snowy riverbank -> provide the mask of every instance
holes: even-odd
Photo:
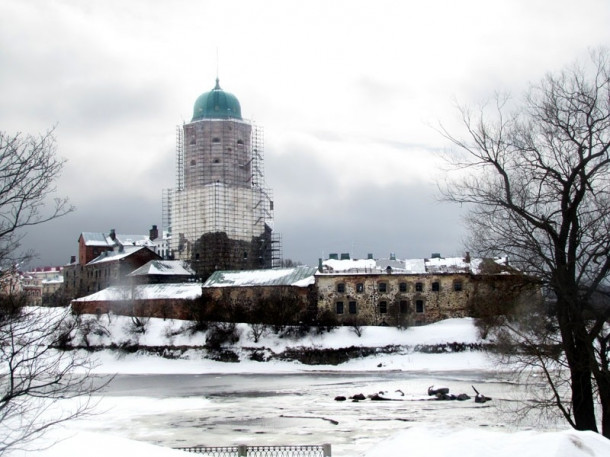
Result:
[[[203,348],[206,343],[206,332],[191,332],[186,321],[154,319],[147,320],[145,333],[133,333],[131,320],[127,317],[103,315],[95,322],[104,330],[87,335],[89,345],[100,347],[139,347],[140,351],[104,350],[93,352],[92,357],[96,364],[95,374],[152,374],[253,373],[319,371],[380,371],[387,370],[412,371],[478,371],[497,370],[498,366],[487,355],[485,351],[470,350],[469,347],[487,343],[480,340],[472,319],[451,319],[426,326],[403,329],[384,327],[363,327],[359,337],[351,327],[340,327],[328,332],[318,333],[313,329],[303,336],[297,337],[279,335],[268,330],[255,342],[250,325],[237,323],[236,329],[237,341],[222,347],[235,356],[235,363],[218,362]],[[338,364],[320,364],[310,365],[269,356],[286,352],[348,350],[354,352],[361,348],[371,354],[364,357],[354,358]],[[426,353],[419,351],[423,347],[428,348],[439,345],[443,353]],[[165,353],[165,358],[151,353],[155,351]],[[82,344],[81,336],[75,342]],[[253,360],[252,353],[258,356]],[[95,319],[91,316],[84,319]]]
[[[113,349],[104,349],[90,353],[96,364],[95,374],[131,374],[144,376],[153,374],[217,375],[218,380],[224,375],[238,373],[263,373],[268,374],[318,372],[376,372],[400,371],[425,374],[436,372],[495,372],[499,366],[484,351],[472,350],[431,354],[415,351],[416,346],[451,345],[455,343],[470,345],[482,344],[472,319],[451,319],[432,325],[401,330],[387,327],[365,327],[360,338],[348,327],[336,329],[329,333],[318,334],[312,331],[302,338],[279,337],[270,331],[255,342],[249,334],[250,326],[237,325],[238,340],[230,345],[230,350],[238,355],[239,362],[228,363],[212,360],[204,349],[206,333],[187,331],[185,321],[153,319],[147,320],[145,333],[133,333],[130,318],[115,316],[89,317],[85,319],[95,319],[104,331],[89,333],[89,344],[99,346],[157,348],[173,345],[182,348],[169,358],[151,355],[149,351],[135,352]],[[577,457],[610,455],[610,441],[595,433],[568,431],[530,431],[509,432],[487,430],[466,422],[460,427],[446,423],[402,422],[400,431],[388,438],[371,439],[371,445],[358,446],[359,456],[378,457],[388,455],[416,457],[486,457],[490,455],[501,457]],[[94,457],[146,455],[152,457],[186,456],[191,454],[151,444],[152,437],[144,442],[129,439],[104,421],[116,421],[138,427],[132,419],[138,410],[146,410],[148,418],[171,410],[179,415],[195,408],[202,414],[216,405],[204,397],[173,397],[161,400],[143,397],[123,397],[103,398],[102,407],[111,405],[111,416],[107,412],[76,423],[69,423],[49,433],[39,444],[43,446],[56,441],[54,446],[41,451],[11,452],[10,457],[64,457],[68,455],[86,455]],[[338,349],[352,346],[370,348],[391,346],[403,348],[393,353],[378,353],[336,365],[306,365],[293,361],[276,360],[263,362],[247,359],[252,349],[277,353],[300,348]]]

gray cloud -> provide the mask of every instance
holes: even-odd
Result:
[[[462,253],[461,209],[435,201],[433,155],[446,144],[425,122],[455,126],[454,97],[468,105],[498,89],[515,91],[574,60],[592,46],[610,42],[610,5],[600,0],[583,0],[578,9],[566,0],[553,2],[552,14],[526,0],[496,3],[476,0],[409,3],[394,2],[386,8],[378,8],[371,2],[357,0],[347,8],[339,3],[314,1],[296,6],[281,2],[181,2],[179,7],[161,2],[108,0],[104,2],[6,0],[0,3],[0,129],[36,133],[58,123],[58,153],[69,159],[58,185],[59,193],[69,195],[78,208],[73,215],[31,230],[25,242],[40,253],[39,264],[64,263],[75,250],[79,232],[115,229],[145,234],[151,224],[161,224],[161,189],[174,186],[174,126],[189,116],[196,97],[214,86],[216,46],[221,50],[221,85],[240,99],[245,117],[254,117],[266,130],[266,176],[276,200],[276,227],[283,235],[285,256],[311,263],[324,253],[335,252],[422,257],[434,251],[449,255]],[[511,33],[515,23],[521,24],[519,34]]]
[[[355,189],[342,199],[328,193],[324,199],[318,199],[318,207],[312,212],[284,221],[279,219],[278,224],[283,236],[284,252],[294,259],[310,264],[315,264],[317,258],[327,255],[331,252],[348,252],[357,257],[363,257],[370,252],[379,257],[387,257],[392,252],[403,258],[428,256],[433,252],[440,252],[446,255],[461,255],[463,247],[462,242],[464,235],[463,228],[457,223],[461,215],[459,207],[437,202],[434,188],[404,184],[381,188],[369,185]]]

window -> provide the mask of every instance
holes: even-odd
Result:
[[[408,301],[404,300],[401,300],[399,303],[399,309],[401,314],[405,314],[408,313]]]
[[[340,293],[344,293],[345,291],[345,285],[344,283],[341,283],[337,284],[337,292]]]
[[[336,301],[336,313],[339,314],[343,314],[344,312],[344,304],[342,301],[338,301],[337,303]]]
[[[213,143],[218,143],[220,142],[220,138],[216,137],[215,136],[212,140]]]
[[[358,293],[362,293],[364,290],[364,284],[362,283],[357,283],[356,286],[356,292]]]
[[[220,159],[216,158],[213,160],[213,163],[217,164],[220,163]]]
[[[385,301],[381,301],[379,304],[379,310],[380,314],[386,314],[387,312],[387,302]]]
[[[432,285],[432,291],[435,292],[439,292],[440,290],[440,283],[438,282],[433,282]]]
[[[378,283],[378,291],[382,293],[388,292],[387,291],[387,283],[383,282],[379,282],[381,283]]]
[[[192,166],[196,165],[196,161],[194,159],[190,161],[190,165]]]
[[[243,140],[239,139],[238,141],[237,139],[237,145],[239,146],[243,146],[244,144]]]
[[[402,292],[407,292],[408,288],[407,287],[407,283],[403,282],[402,281],[399,285],[399,291]]]
[[[423,313],[424,311],[424,301],[422,300],[416,300],[416,312],[419,313]]]
[[[418,281],[415,285],[415,290],[418,292],[423,292],[423,283],[419,282]]]
[[[455,281],[453,285],[454,291],[458,292],[463,290],[463,285],[461,281]]]
[[[357,306],[356,301],[350,301],[349,304],[349,314],[356,314],[357,312]]]

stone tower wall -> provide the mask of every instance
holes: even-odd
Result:
[[[206,119],[184,125],[184,184],[186,190],[200,188],[211,184],[220,183],[227,186],[248,187],[252,186],[251,176],[252,172],[251,125],[246,122],[234,120],[212,120]]]

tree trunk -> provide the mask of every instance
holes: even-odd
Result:
[[[575,425],[577,430],[585,430],[598,431],[595,414],[593,391],[590,370],[583,366],[583,362],[578,362],[574,365],[568,360],[570,367],[571,378],[572,402]],[[588,358],[588,351],[577,351],[577,353],[581,353],[581,357]]]
[[[558,297],[557,314],[566,360],[570,371],[572,404],[575,426],[576,430],[585,430],[598,431],[595,412],[590,353],[590,344],[587,343],[585,326],[580,317],[574,316],[575,312],[571,314],[569,301]]]
[[[602,419],[601,417],[602,432],[603,436],[610,439],[610,380],[607,373],[601,375],[602,379],[597,378],[597,383],[599,394],[600,401],[601,405],[601,409]]]

